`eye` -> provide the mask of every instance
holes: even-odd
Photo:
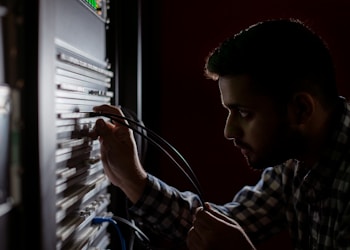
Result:
[[[242,109],[239,109],[238,111],[241,117],[243,118],[247,118],[250,114],[250,112],[246,110]]]

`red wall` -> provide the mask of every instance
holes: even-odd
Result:
[[[247,0],[243,1],[227,0],[204,1],[186,0],[169,1],[165,0],[162,4],[161,11],[161,39],[160,43],[161,57],[160,67],[161,89],[161,135],[176,147],[188,161],[197,175],[202,187],[206,200],[221,203],[230,201],[237,190],[245,184],[254,184],[260,173],[254,172],[247,167],[241,155],[235,149],[232,143],[226,140],[223,135],[226,113],[221,106],[218,89],[216,83],[205,79],[203,75],[204,60],[210,50],[227,37],[256,22],[264,19],[286,17],[292,17],[299,18],[305,21],[326,40],[333,54],[337,69],[340,94],[347,97],[350,95],[349,81],[350,76],[347,63],[350,57],[350,38],[349,34],[350,16],[350,1],[346,0],[325,1],[317,0],[289,0]],[[162,166],[159,171],[159,175],[168,182],[180,188],[191,188],[185,177],[175,168]],[[258,248],[260,249],[288,249],[288,237],[284,234]]]

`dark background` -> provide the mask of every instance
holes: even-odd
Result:
[[[338,76],[339,94],[348,97],[350,93],[348,64],[350,53],[349,44],[350,2],[346,0],[264,0],[256,0],[236,1],[232,0],[200,1],[176,0],[178,1],[143,1],[143,83],[143,119],[146,125],[171,143],[188,161],[199,179],[206,200],[217,203],[229,202],[237,191],[245,184],[255,184],[260,173],[249,169],[240,153],[235,149],[232,143],[224,138],[223,133],[226,116],[226,112],[221,106],[218,88],[215,82],[205,79],[203,72],[205,56],[223,40],[244,28],[262,20],[274,18],[298,18],[305,22],[326,40],[333,56]],[[145,166],[148,170],[169,183],[181,189],[193,189],[182,173],[163,155],[149,147],[148,155]],[[261,249],[288,249],[289,241],[287,234],[283,232],[258,248]]]

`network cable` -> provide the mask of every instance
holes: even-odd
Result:
[[[191,183],[196,190],[203,207],[205,209],[204,203],[203,194],[201,190],[199,182],[195,174],[189,164],[181,154],[168,142],[163,138],[153,131],[145,126],[129,118],[119,115],[110,113],[96,112],[88,112],[90,117],[102,116],[111,119],[111,120],[129,128],[146,139],[167,155],[183,173]],[[184,169],[166,149],[156,141],[157,139],[161,143],[165,144],[171,151],[177,155],[185,165],[188,171],[190,172],[191,176],[187,173]],[[156,140],[148,136],[126,123],[125,121],[129,122],[146,131],[152,136],[154,136]]]
[[[195,174],[189,164],[181,154],[168,142],[163,138],[150,129],[145,126],[141,123],[127,117],[115,114],[110,113],[94,112],[88,112],[90,117],[99,117],[99,116],[108,118],[115,122],[127,127],[135,132],[154,145],[168,156],[189,180],[196,190],[198,194],[201,203],[204,205],[204,201],[202,191],[201,191],[199,182]],[[94,220],[95,224],[98,221],[102,222],[104,220],[108,221],[113,223],[117,228],[116,221],[121,222],[130,227],[133,231],[133,235],[137,236],[138,240],[148,249],[157,249],[161,250],[164,248],[156,248],[150,244],[150,239],[139,228],[128,220],[117,216],[113,216],[109,218],[102,218],[96,217]],[[190,173],[192,175],[190,176],[181,165],[171,154],[168,150],[164,148],[161,144],[166,145],[170,151],[180,158],[182,162]],[[121,242],[125,241],[120,231],[118,233],[121,239]],[[136,128],[128,124],[129,123],[136,126]],[[146,135],[144,132],[145,130],[150,136]],[[140,127],[143,132],[139,131]]]
[[[145,247],[145,249],[152,250],[171,250],[168,248],[158,247],[151,244],[151,241],[147,235],[138,227],[130,221],[121,217],[114,215],[110,216],[94,217],[92,220],[92,224],[100,224],[106,222],[112,224],[115,228],[117,232],[121,242],[121,248],[122,250],[126,250],[127,248],[125,239],[119,226],[118,222],[122,223],[127,226],[132,230],[134,235],[136,235],[140,243],[142,243],[143,247]],[[133,249],[132,244],[131,246],[130,244],[129,249]],[[176,249],[178,248],[173,248]]]
[[[144,246],[148,249],[154,249],[152,248],[151,247],[151,243],[149,237],[138,227],[130,221],[121,217],[114,215],[112,217],[113,221],[114,220],[122,223],[126,225],[131,229],[132,229],[133,233],[143,245]],[[132,249],[131,247],[130,249]]]
[[[111,223],[115,228],[118,234],[119,238],[121,242],[121,246],[122,250],[127,250],[125,240],[117,222],[112,218],[110,217],[94,217],[92,221],[93,224],[102,224],[100,223],[106,222]]]

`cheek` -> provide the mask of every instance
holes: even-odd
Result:
[[[277,121],[269,120],[263,119],[265,120],[257,120],[253,123],[246,127],[245,133],[245,137],[246,142],[250,144],[253,150],[257,152],[262,151],[270,151],[270,149],[277,150],[285,140],[288,129],[284,124],[281,124]]]

